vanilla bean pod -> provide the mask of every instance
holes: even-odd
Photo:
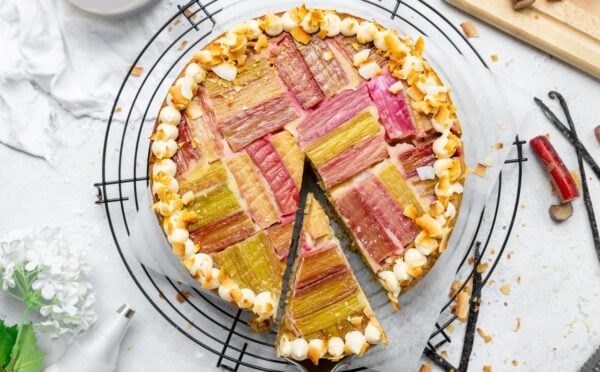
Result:
[[[584,201],[587,212],[590,225],[592,232],[595,249],[598,257],[600,260],[600,236],[590,195],[584,168],[581,147],[575,146],[581,178]],[[573,138],[579,143],[577,132],[568,107],[564,98],[561,94],[555,91],[552,91],[548,94],[551,99],[558,99],[567,119]]]
[[[580,139],[574,137],[572,133],[554,114],[539,98],[535,97],[534,100],[541,109],[544,114],[547,118],[555,127],[569,142],[575,146],[575,148],[581,151],[581,155],[588,164],[599,180],[600,178],[600,167],[592,157],[588,151],[585,147],[579,140]]]
[[[474,344],[474,340],[481,301],[481,291],[476,290],[480,286],[482,281],[481,274],[476,269],[473,275],[472,292],[470,302],[469,312],[466,329],[463,349],[461,354],[460,363],[458,368],[458,372],[467,372],[469,361]],[[481,242],[477,242],[474,252],[474,265],[475,267],[481,262],[480,249]]]
[[[447,372],[455,372],[456,368],[450,363],[445,359],[435,352],[435,351],[428,347],[426,347],[423,352],[432,362],[442,369]]]

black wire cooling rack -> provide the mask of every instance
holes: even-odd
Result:
[[[173,15],[150,39],[133,62],[117,93],[107,125],[103,149],[101,182],[94,184],[97,190],[96,204],[103,205],[117,250],[128,272],[140,291],[165,320],[190,340],[216,356],[216,366],[227,370],[236,371],[242,367],[249,370],[278,371],[289,369],[288,362],[273,355],[274,334],[258,334],[251,331],[246,314],[226,303],[195,289],[191,293],[170,279],[146,269],[124,247],[130,233],[130,223],[139,208],[148,208],[143,203],[148,184],[149,135],[162,100],[162,96],[190,56],[209,36],[222,31],[216,18],[221,14],[243,4],[250,7],[249,0],[233,2],[225,0],[200,1],[194,0],[177,6]],[[477,309],[481,292],[501,259],[509,241],[519,206],[523,172],[523,142],[516,137],[512,153],[515,157],[508,160],[495,188],[495,194],[490,199],[480,217],[475,234],[457,270],[457,278],[461,278],[464,288],[469,278],[479,277],[475,267],[481,262],[491,262],[484,278],[474,281],[471,297],[471,309]],[[488,68],[487,64],[474,47],[445,15],[425,0],[355,0],[354,3],[388,15],[392,21],[415,34],[447,43],[459,54]],[[457,320],[450,310],[456,295],[443,307],[424,354],[445,371],[459,370],[437,351],[452,340],[446,328]],[[144,66],[143,75],[135,77],[133,73],[135,66]],[[460,341],[469,344],[468,332]],[[492,245],[499,248],[495,254],[490,252]],[[366,370],[362,366],[348,371]],[[503,185],[505,179],[511,180],[508,186]],[[474,262],[467,266],[470,256]]]

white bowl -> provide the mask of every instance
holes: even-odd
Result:
[[[106,16],[115,16],[129,14],[141,10],[157,1],[158,0],[67,0],[68,2],[81,9],[94,14]]]

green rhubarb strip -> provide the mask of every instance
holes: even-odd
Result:
[[[198,193],[216,185],[225,183],[228,179],[228,175],[225,167],[222,161],[219,160],[207,166],[205,162],[200,162],[192,169],[187,172],[182,180],[180,180],[180,194],[183,194],[188,191]]]
[[[226,274],[239,284],[241,288],[251,288],[256,294],[266,291],[271,291],[275,293],[279,293],[281,289],[282,279],[282,266],[275,253],[266,234],[261,231],[255,235],[220,252],[215,255],[214,259],[217,266],[225,270]]]
[[[193,231],[209,224],[219,219],[226,217],[243,210],[243,208],[237,195],[233,191],[227,183],[223,183],[202,193],[196,195],[194,202],[191,208],[198,215],[198,221],[188,226],[189,230]]]
[[[313,316],[318,315],[320,310],[337,302],[345,302],[345,299],[353,295],[358,289],[358,285],[350,272],[346,268],[346,272],[340,275],[334,275],[330,278],[321,282],[293,298],[290,305],[291,313],[295,319],[299,319],[303,318],[308,319]],[[326,263],[321,262],[321,266],[326,267]]]
[[[313,164],[318,166],[323,164],[350,148],[354,145],[376,135],[382,128],[377,119],[373,114],[370,109],[365,109],[339,127],[330,132],[309,146],[307,150],[307,154]]]
[[[301,334],[310,334],[335,325],[341,320],[345,320],[350,316],[363,310],[365,305],[360,299],[361,293],[357,291],[351,296],[346,299],[346,300],[334,303],[311,314],[303,318],[297,319],[295,321],[295,325]]]
[[[415,207],[419,216],[424,213],[423,208],[415,196],[412,190],[408,185],[396,167],[396,166],[391,163],[376,174],[377,177],[383,184],[393,197],[399,204],[403,208],[411,204]]]

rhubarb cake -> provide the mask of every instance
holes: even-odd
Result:
[[[423,56],[424,38],[412,40],[373,22],[337,12],[300,6],[284,13],[274,14],[243,22],[196,52],[167,94],[151,138],[150,175],[154,209],[175,255],[202,286],[238,307],[252,312],[257,328],[274,320],[282,290],[286,258],[290,249],[305,161],[316,175],[343,228],[373,274],[387,292],[392,305],[397,307],[397,297],[418,282],[431,268],[445,248],[459,209],[465,174],[460,126],[450,95],[450,90]]]
[[[312,194],[308,194],[297,251],[292,271],[289,288],[276,342],[278,355],[299,360],[310,359],[315,365],[322,359],[338,360],[349,354],[363,355],[370,346],[387,342],[386,337],[342,250],[339,242],[322,207]]]

